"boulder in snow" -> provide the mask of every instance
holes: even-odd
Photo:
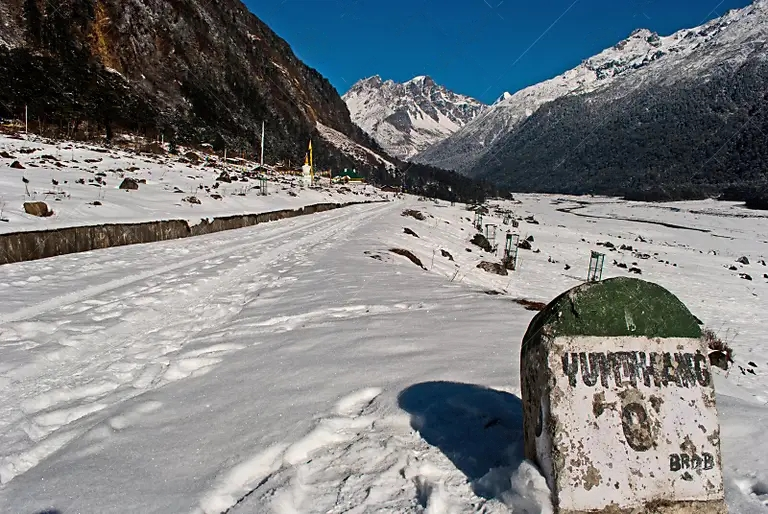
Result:
[[[134,179],[127,177],[122,181],[122,182],[119,187],[119,189],[128,190],[138,190],[139,188],[139,182]]]
[[[34,216],[41,217],[51,217],[54,213],[48,206],[45,202],[39,201],[34,202],[24,202],[24,209],[26,213]]]
[[[492,273],[503,276],[507,276],[508,272],[503,264],[490,262],[486,261],[481,261],[476,267],[487,272]]]

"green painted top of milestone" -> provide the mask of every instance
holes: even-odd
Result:
[[[558,296],[532,320],[524,337],[522,349],[523,353],[540,342],[542,334],[548,337],[571,336],[602,336],[606,337],[635,336],[654,338],[699,338],[701,334],[700,322],[677,297],[659,285],[638,279],[619,277],[598,282],[582,284]]]

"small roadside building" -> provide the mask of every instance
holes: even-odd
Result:
[[[364,183],[365,181],[362,175],[358,173],[355,169],[343,169],[345,170],[335,173],[332,180],[340,182],[349,182]]]

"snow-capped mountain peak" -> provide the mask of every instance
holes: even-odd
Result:
[[[753,4],[742,9],[730,11],[723,16],[698,27],[681,30],[668,36],[661,36],[645,28],[637,29],[617,44],[585,60],[578,66],[546,81],[528,87],[513,94],[505,93],[488,109],[460,130],[416,156],[415,161],[455,170],[467,170],[488,149],[544,105],[567,95],[580,95],[602,90],[615,83],[621,82],[630,88],[645,81],[660,83],[699,78],[708,74],[708,70],[720,64],[735,65],[749,58],[764,58],[764,45],[768,44],[768,0],[756,0]]]
[[[491,105],[495,105],[506,101],[512,97],[513,96],[510,92],[505,92]]]
[[[406,159],[449,136],[479,115],[487,106],[472,98],[455,93],[438,84],[429,76],[421,75],[402,83],[385,80],[377,75],[359,81],[343,96],[354,122],[369,134],[388,152],[398,157]]]

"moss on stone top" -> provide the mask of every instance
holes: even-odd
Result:
[[[676,337],[699,338],[701,334],[700,322],[677,297],[659,285],[638,279],[619,277],[598,282],[582,284],[564,293],[556,298],[532,320],[524,337],[522,348],[524,354],[531,345],[539,344],[542,333],[553,337],[564,336],[603,336],[607,337],[636,336],[667,338]]]

